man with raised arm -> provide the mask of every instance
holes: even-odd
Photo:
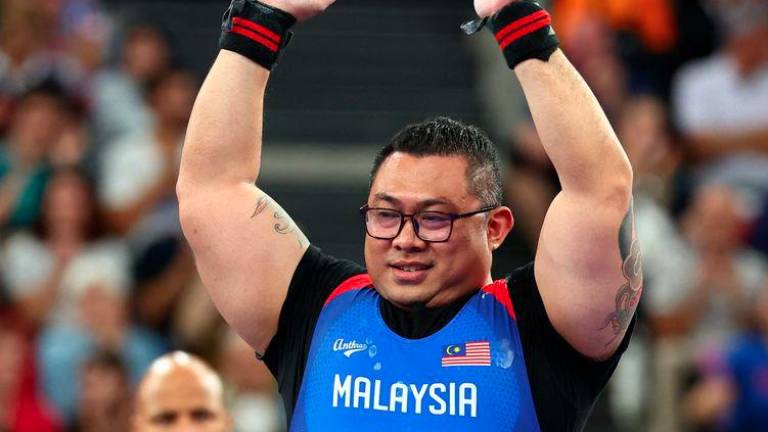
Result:
[[[374,162],[368,199],[360,211],[366,227],[365,267],[329,256],[311,244],[274,200],[258,187],[265,85],[290,27],[324,10],[334,0],[234,0],[225,15],[219,54],[199,94],[190,123],[177,187],[183,229],[195,253],[198,269],[215,304],[231,326],[254,348],[277,378],[292,430],[457,430],[581,431],[596,399],[626,349],[642,282],[632,208],[632,171],[624,151],[590,90],[562,53],[548,13],[533,1],[475,0],[480,19],[463,26],[470,33],[485,25],[493,32],[511,68],[525,91],[541,140],[560,177],[562,188],[547,214],[534,262],[495,282],[490,275],[492,255],[513,227],[513,213],[501,204],[501,174],[495,148],[479,129],[442,117],[405,127],[380,151]]]

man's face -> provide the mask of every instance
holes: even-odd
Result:
[[[365,256],[368,271],[379,293],[391,302],[403,306],[419,302],[431,307],[445,305],[490,281],[491,241],[499,227],[493,221],[489,226],[489,215],[482,214],[454,221],[450,240],[442,243],[425,242],[417,237],[411,219],[406,219],[403,229],[394,240],[379,240],[366,235]],[[466,175],[468,163],[464,157],[431,156],[419,157],[396,152],[387,158],[380,168],[372,185],[368,201],[370,207],[395,209],[407,215],[427,210],[449,213],[464,213],[478,210],[486,204],[470,193]]]
[[[221,432],[230,430],[231,422],[222,404],[220,390],[203,375],[186,370],[177,370],[155,381],[143,389],[136,415],[134,425],[134,432],[161,432],[173,431],[196,432]]]

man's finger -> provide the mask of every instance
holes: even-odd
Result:
[[[511,3],[516,0],[474,0],[475,9],[479,17],[487,17],[494,14],[505,6]]]

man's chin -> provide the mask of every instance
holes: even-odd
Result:
[[[429,302],[434,295],[428,287],[421,285],[409,285],[405,286],[396,284],[390,284],[390,285],[378,290],[380,295],[390,302],[398,306],[406,308],[418,303],[425,304]]]

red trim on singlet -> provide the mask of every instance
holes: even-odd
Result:
[[[502,279],[503,280],[498,280],[482,288],[482,292],[490,294],[496,298],[505,308],[511,317],[516,321],[516,315],[506,280]]]
[[[328,304],[337,297],[347,292],[364,288],[372,285],[371,277],[367,274],[362,274],[351,277],[344,281],[335,288],[324,303],[324,307]]]

